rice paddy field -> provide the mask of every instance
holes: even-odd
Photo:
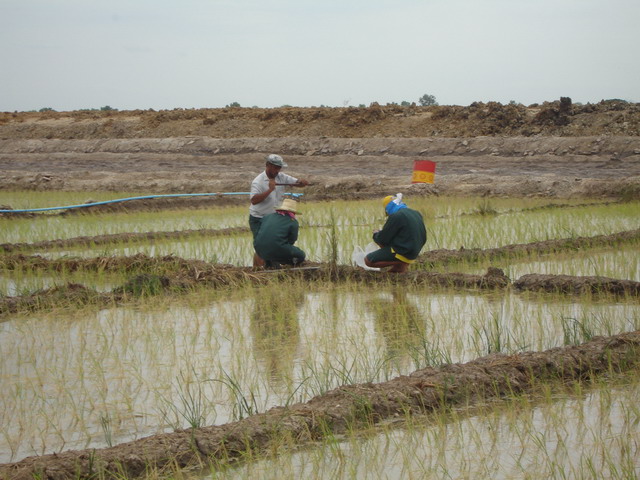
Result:
[[[540,352],[640,329],[640,301],[638,295],[523,292],[511,287],[490,290],[421,284],[377,271],[380,280],[364,284],[346,275],[337,281],[265,273],[257,280],[213,288],[195,283],[187,290],[124,296],[107,303],[77,302],[74,296],[61,295],[54,304],[31,302],[28,308],[1,311],[0,324],[0,463],[9,464],[30,457],[76,450],[92,452],[147,437],[242,421],[274,408],[306,403],[346,385],[377,384],[423,369],[469,362],[494,354],[517,355],[526,352]],[[217,459],[184,468],[177,461],[159,469],[149,464],[140,476],[148,478],[634,478],[640,477],[640,419],[638,366],[570,382],[542,382],[526,394],[504,392],[496,398],[468,401],[421,414],[395,414],[381,422],[306,441],[282,435],[267,452],[250,450],[228,461]],[[129,257],[176,258],[242,270],[250,279],[253,252],[246,204],[177,210],[0,216],[0,300],[8,303],[73,284],[107,295],[140,274],[168,273],[126,268],[84,270],[35,267],[28,262],[36,256],[51,262]],[[422,254],[434,250],[482,250],[561,239],[604,236],[640,229],[640,201],[610,202],[580,200],[422,197],[406,197],[407,204],[423,214],[429,238]],[[603,277],[640,283],[640,235],[621,242],[541,253],[510,254],[444,263],[417,261],[411,272],[482,274],[490,267],[500,268],[512,282],[527,274]],[[298,245],[318,269],[351,265],[354,246],[365,247],[385,220],[379,199],[313,202],[302,197]],[[83,203],[88,193],[0,192],[0,204],[11,204],[14,209]],[[93,201],[131,196],[126,192],[94,193]],[[112,478],[98,472],[93,478]]]

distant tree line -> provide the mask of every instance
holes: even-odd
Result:
[[[101,107],[98,109],[94,108],[86,109],[79,109],[79,111],[117,111],[118,109],[113,108],[108,105]],[[38,111],[42,113],[45,112],[56,112],[56,110],[50,107],[44,107],[38,110]]]

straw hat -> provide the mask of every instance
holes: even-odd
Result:
[[[297,203],[294,199],[285,198],[282,203],[281,206],[277,207],[276,210],[285,211],[289,211],[297,214],[301,214],[301,212],[297,210]]]

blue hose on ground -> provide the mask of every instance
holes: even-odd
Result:
[[[204,193],[182,194],[168,194],[141,196],[125,198],[75,205],[28,209],[24,209],[8,210],[0,209],[0,213],[25,213],[40,212],[67,209],[83,208],[101,205],[123,202],[127,201],[148,199],[157,198],[184,197],[211,196],[244,195],[250,195],[250,192],[224,192],[220,193]],[[296,198],[305,194],[297,193],[284,193]]]

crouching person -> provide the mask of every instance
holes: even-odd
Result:
[[[408,208],[406,204],[402,202],[402,194],[398,192],[397,196],[388,196],[383,199],[383,204],[387,218],[382,230],[374,232],[373,239],[380,249],[370,253],[365,257],[365,264],[370,267],[377,268],[392,267],[387,271],[395,273],[403,273],[407,271],[410,264],[414,262],[426,242],[426,230],[422,216],[418,211]]]
[[[257,253],[265,262],[265,268],[278,268],[281,264],[292,265],[298,265],[305,261],[305,252],[294,245],[298,237],[299,225],[295,214],[301,214],[297,209],[297,203],[291,199],[284,199],[281,205],[276,208],[276,212],[263,217],[260,229],[254,240],[254,248]]]

